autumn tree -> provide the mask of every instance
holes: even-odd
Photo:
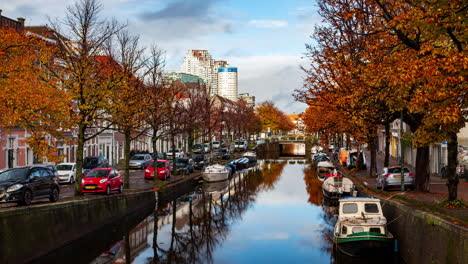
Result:
[[[145,94],[142,72],[145,65],[143,58],[144,49],[139,46],[139,37],[135,35],[130,35],[129,31],[123,30],[117,33],[114,41],[110,40],[107,44],[107,48],[108,56],[116,61],[112,69],[113,79],[119,84],[111,91],[109,119],[114,125],[114,129],[124,134],[125,141],[124,144],[125,162],[124,187],[129,189],[129,174],[130,146],[132,141],[140,136],[148,130],[144,123],[144,118],[146,114],[145,108],[142,104],[142,99]]]
[[[461,36],[464,28],[459,12],[465,7],[459,0],[452,3],[421,1],[367,1],[325,0],[319,2],[321,13],[329,24],[319,29],[316,34],[321,47],[312,53],[314,61],[319,66],[312,70],[314,74],[307,81],[322,90],[326,88],[338,100],[337,105],[357,110],[350,122],[366,130],[378,124],[379,118],[384,125],[395,118],[395,114],[403,113],[403,119],[410,127],[415,136],[413,143],[418,147],[416,166],[416,185],[418,190],[427,190],[429,176],[428,172],[429,144],[448,139],[453,143],[456,133],[464,123],[466,115],[462,113],[466,106],[466,86],[463,82],[463,69],[467,69],[464,57],[464,43]],[[449,179],[450,193],[456,192],[456,179]],[[449,149],[449,167],[454,169],[453,163],[457,160]],[[316,95],[313,88],[307,100],[313,102]],[[362,111],[352,106],[360,104]],[[456,150],[456,143],[448,144]],[[340,88],[348,88],[347,94],[345,89],[340,93]]]
[[[146,108],[145,122],[151,129],[151,137],[153,152],[153,158],[157,159],[158,155],[157,146],[157,141],[167,135],[166,122],[167,121],[164,109],[164,103],[168,101],[167,97],[171,97],[171,94],[166,91],[163,75],[165,67],[165,53],[161,48],[154,44],[152,44],[149,49],[148,55],[145,58],[144,76],[145,80],[145,93],[142,99],[142,101]]]
[[[292,130],[294,126],[290,119],[270,101],[266,101],[261,103],[257,106],[256,111],[262,125],[262,131],[267,131],[269,127],[269,129],[273,132],[287,131]]]
[[[71,114],[72,119],[77,129],[77,143],[76,158],[77,168],[76,173],[75,194],[81,194],[81,181],[83,164],[84,146],[87,141],[97,136],[104,131],[110,128],[113,124],[108,121],[112,91],[118,85],[118,81],[113,79],[114,75],[109,74],[110,65],[105,64],[113,62],[104,58],[105,44],[109,39],[124,27],[116,22],[103,20],[100,16],[102,5],[96,0],[80,0],[67,8],[67,12],[64,21],[52,22],[54,31],[65,37],[59,39],[57,43],[58,47],[57,56],[60,60],[59,64],[48,67],[52,76],[58,79],[63,89],[69,93],[73,107]]]
[[[47,136],[53,137],[64,141],[63,130],[69,128],[69,95],[59,85],[58,80],[48,75],[45,65],[51,65],[55,63],[54,51],[56,47],[38,37],[28,36],[24,32],[20,32],[4,27],[0,27],[0,74],[0,126],[4,133],[15,127],[20,127],[26,130],[29,135],[27,142],[32,149],[36,157],[40,159],[46,158],[50,160],[58,159],[55,146],[48,141]]]

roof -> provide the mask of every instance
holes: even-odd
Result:
[[[339,199],[340,202],[380,202],[380,200],[376,198],[372,197],[344,197]]]

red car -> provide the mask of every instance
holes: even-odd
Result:
[[[155,163],[154,159],[146,168],[145,170],[144,177],[146,179],[154,179],[155,173],[155,166],[157,169],[157,177],[162,180],[164,180],[170,177],[171,173],[171,168],[168,160],[157,160]]]
[[[120,194],[123,190],[123,183],[122,178],[119,172],[114,168],[97,168],[88,172],[82,179],[82,193],[97,193],[101,192],[109,194],[113,191],[118,191]]]

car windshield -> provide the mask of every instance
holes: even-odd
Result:
[[[220,149],[219,151],[218,149],[218,153],[223,154],[223,153],[227,153],[227,149]]]
[[[19,180],[24,179],[28,176],[28,169],[26,168],[22,168],[18,169],[14,169],[5,171],[1,173],[0,174],[0,181],[15,181]]]
[[[68,164],[60,164],[56,166],[56,170],[63,171],[68,171],[72,170],[73,166],[74,165]]]
[[[177,149],[176,150],[172,151],[174,150],[169,150],[168,153],[172,153],[175,152],[176,153],[180,151]]]
[[[193,147],[193,149],[201,148],[202,147],[201,144],[195,144]]]
[[[176,162],[176,166],[184,166],[188,163],[188,159],[177,159]]]
[[[92,168],[98,165],[98,158],[85,158],[83,167],[86,169],[91,168]]]
[[[193,155],[193,160],[196,162],[203,161],[204,160],[204,156],[202,155],[195,155],[194,157]]]
[[[211,144],[219,144],[219,142],[215,141]]]
[[[141,155],[137,156],[134,156],[130,159],[133,160],[144,160],[144,156],[139,156]]]
[[[401,168],[399,167],[395,168],[388,168],[388,173],[401,173]],[[404,168],[404,172],[406,173],[410,172],[408,168]]]
[[[92,170],[84,177],[89,178],[100,178],[107,177],[109,171],[107,170]]]

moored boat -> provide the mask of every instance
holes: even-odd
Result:
[[[230,170],[228,169],[223,165],[218,164],[214,164],[206,167],[202,174],[203,180],[207,181],[208,182],[213,182],[227,180],[229,177]]]
[[[237,170],[244,169],[248,167],[249,165],[249,159],[247,158],[241,158],[237,159],[231,162],[235,165],[236,165]]]
[[[255,152],[251,151],[247,151],[249,152],[245,152],[243,156],[244,157],[248,159],[250,163],[251,162],[255,162],[257,161],[257,157]]]
[[[383,257],[387,254],[391,254],[394,244],[394,239],[391,233],[388,232],[386,227],[387,221],[383,214],[379,199],[366,197],[348,197],[339,199],[338,220],[334,229],[334,242],[337,249],[342,253],[351,256],[359,256],[378,255]]]
[[[317,176],[319,180],[323,181],[326,179],[326,175],[328,174],[332,174],[335,168],[335,166],[330,162],[326,161],[322,161],[317,163]]]
[[[350,196],[354,188],[354,183],[349,179],[338,174],[337,170],[335,169],[333,174],[328,174],[327,177],[322,186],[323,193],[325,198],[332,199],[337,199],[341,197]]]

